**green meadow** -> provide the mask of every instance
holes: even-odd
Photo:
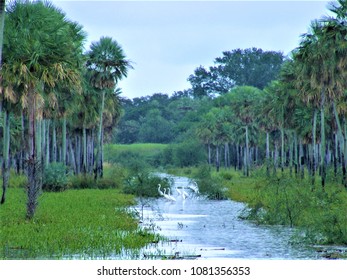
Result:
[[[102,190],[97,189],[69,190],[57,193],[44,193],[40,196],[38,209],[34,218],[30,220],[25,219],[26,203],[26,195],[23,189],[9,189],[8,202],[0,208],[0,259],[57,259],[68,258],[86,259],[105,258],[111,256],[115,257],[127,251],[130,257],[140,248],[151,242],[157,241],[159,237],[139,228],[136,216],[127,209],[135,203],[134,196],[124,194],[119,190],[112,189]],[[127,258],[123,254],[122,258]]]

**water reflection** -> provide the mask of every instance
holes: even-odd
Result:
[[[281,226],[258,226],[250,222],[238,218],[245,205],[237,202],[227,200],[221,201],[214,201],[201,198],[196,196],[194,191],[188,187],[191,183],[188,178],[180,177],[172,177],[174,181],[173,191],[176,187],[180,190],[185,189],[189,195],[185,200],[176,190],[171,193],[175,196],[176,201],[169,201],[164,198],[157,199],[155,204],[145,209],[143,216],[145,223],[154,223],[158,233],[178,242],[172,242],[162,243],[144,250],[145,255],[155,254],[170,255],[194,255],[204,259],[219,258],[275,259],[316,259],[320,257],[313,248],[291,244],[291,238],[294,230],[290,228]]]

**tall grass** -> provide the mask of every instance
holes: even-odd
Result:
[[[0,217],[0,258],[5,259],[36,259],[83,258],[103,258],[108,256],[120,254],[124,250],[138,249],[153,241],[157,241],[159,237],[138,227],[137,220],[134,215],[126,210],[127,206],[134,204],[134,196],[122,194],[119,190],[110,189],[106,190],[89,189],[85,190],[69,190],[58,193],[43,193],[40,198],[38,210],[34,218],[29,221],[25,219],[25,193],[23,189],[9,189],[7,203],[1,206]]]
[[[259,172],[250,177],[244,177],[238,172],[232,171],[232,178],[229,180],[223,180],[223,185],[227,186],[228,190],[227,193],[228,197],[234,200],[247,203],[249,209],[244,213],[246,218],[252,219],[261,224],[280,224],[303,229],[305,233],[303,236],[308,242],[318,244],[340,244],[347,245],[347,193],[342,185],[330,182],[326,187],[325,192],[318,187],[312,188],[310,178],[304,179],[298,179],[287,174],[275,176],[268,178],[263,174]]]

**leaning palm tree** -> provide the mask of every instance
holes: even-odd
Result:
[[[102,146],[103,113],[105,105],[105,95],[108,93],[112,94],[114,91],[118,81],[127,76],[128,70],[132,68],[130,61],[126,59],[126,57],[122,48],[118,43],[118,42],[109,37],[101,37],[98,42],[93,42],[90,47],[90,50],[87,54],[88,58],[87,62],[87,66],[91,74],[90,83],[96,88],[100,90],[101,96],[101,102],[99,114],[99,125],[97,139],[96,159],[94,173],[95,171],[95,178],[102,177],[103,168],[102,165],[102,154],[101,156]]]

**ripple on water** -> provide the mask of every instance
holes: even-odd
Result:
[[[182,255],[187,254],[193,254],[200,255],[203,259],[226,258],[269,259],[317,259],[318,255],[314,249],[302,246],[295,246],[290,244],[290,239],[294,230],[290,228],[281,226],[258,226],[251,222],[239,219],[239,216],[245,205],[241,203],[228,200],[218,201],[203,199],[192,196],[184,200],[173,192],[176,197],[176,202],[169,202],[162,198],[156,200],[152,207],[144,209],[144,220],[156,224],[157,232],[173,240],[179,239],[183,242],[164,242],[146,249],[146,252],[160,252],[163,254],[174,254],[178,252]],[[185,188],[187,192],[194,193],[187,186],[192,183],[190,179],[182,177],[169,176],[174,180],[174,187]]]

